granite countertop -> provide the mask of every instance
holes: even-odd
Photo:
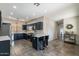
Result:
[[[0,41],[10,40],[10,37],[8,36],[0,36]]]
[[[12,34],[19,33],[27,33],[25,32],[12,32]]]
[[[37,34],[33,36],[38,37],[46,36],[48,35],[41,34]]]
[[[29,30],[25,32],[28,33],[26,34],[33,33],[35,32],[33,30]]]

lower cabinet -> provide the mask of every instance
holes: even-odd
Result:
[[[14,40],[19,40],[20,38],[20,34],[14,34]]]
[[[17,33],[15,34],[14,35],[14,40],[26,39],[27,39],[27,34],[23,33]]]
[[[23,34],[23,39],[27,39],[26,40],[28,39],[28,35],[24,33]]]
[[[10,54],[10,40],[5,40],[7,41],[0,41],[0,56],[9,56]]]

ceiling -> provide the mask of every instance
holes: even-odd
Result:
[[[40,3],[40,5],[38,7],[36,6],[32,3],[0,3],[0,9],[2,12],[2,16],[5,17],[6,15],[6,17],[10,16],[18,19],[30,19],[34,17],[38,17],[43,16],[49,13],[54,13],[61,9],[65,8],[72,5],[71,3]]]

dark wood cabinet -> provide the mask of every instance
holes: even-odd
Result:
[[[18,34],[14,34],[14,40],[18,40],[23,39],[23,34],[17,33]]]
[[[24,33],[23,34],[23,39],[27,39],[26,40],[28,39],[28,35]]]
[[[27,39],[27,34],[23,33],[17,33],[15,34],[14,35],[14,40],[26,39]]]
[[[43,22],[38,22],[34,24],[35,28],[35,30],[42,30],[43,28]]]
[[[27,25],[23,25],[22,28],[23,30],[27,30]]]
[[[14,40],[18,40],[19,39],[19,35],[18,34],[14,34]]]
[[[43,22],[38,22],[36,23],[24,25],[22,27],[23,30],[28,30],[30,26],[31,28],[32,26],[32,30],[42,30],[43,28]]]

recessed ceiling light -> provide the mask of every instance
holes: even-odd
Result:
[[[16,9],[16,6],[14,4],[13,8]]]
[[[9,13],[12,15],[13,15],[13,12]]]

